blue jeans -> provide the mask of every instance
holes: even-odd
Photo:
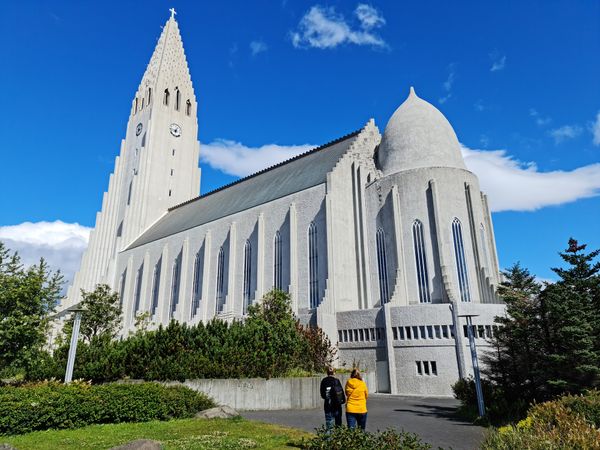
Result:
[[[332,409],[331,411],[325,411],[325,415],[326,427],[329,431],[330,430],[334,427],[334,422],[336,426],[341,426],[342,422],[342,411],[341,407],[336,409]]]
[[[367,417],[367,413],[352,413],[346,412],[347,426],[350,428],[356,428],[357,424],[362,430],[365,430],[366,426]]]

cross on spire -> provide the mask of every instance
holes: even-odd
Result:
[[[169,10],[171,13],[171,17],[173,20],[176,14],[177,14],[174,8],[170,8]]]

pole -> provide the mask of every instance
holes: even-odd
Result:
[[[72,379],[74,363],[77,347],[80,326],[81,320],[81,311],[76,311],[74,321],[71,338],[69,350],[67,366],[65,376],[64,383],[70,383]]]
[[[470,347],[475,380],[475,384],[477,397],[479,417],[483,417],[485,414],[485,409],[483,396],[477,355],[474,335],[473,332],[472,320],[471,316],[466,316],[467,328]]]

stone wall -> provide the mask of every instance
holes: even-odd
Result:
[[[264,410],[311,409],[322,407],[323,401],[320,396],[320,384],[322,377],[305,377],[301,378],[282,378],[264,379],[260,378],[244,379],[205,379],[187,380],[182,383],[169,381],[168,385],[184,385],[190,388],[204,393],[214,399],[216,403],[230,406],[239,411]],[[370,374],[363,374],[363,378],[368,386],[369,392],[376,392],[375,375]],[[350,374],[339,374],[338,377],[344,386]]]

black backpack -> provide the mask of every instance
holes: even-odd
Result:
[[[341,385],[340,381],[336,379],[336,381],[334,384],[333,388],[332,403],[339,405],[343,405],[346,403],[346,399],[345,395],[344,390]]]

